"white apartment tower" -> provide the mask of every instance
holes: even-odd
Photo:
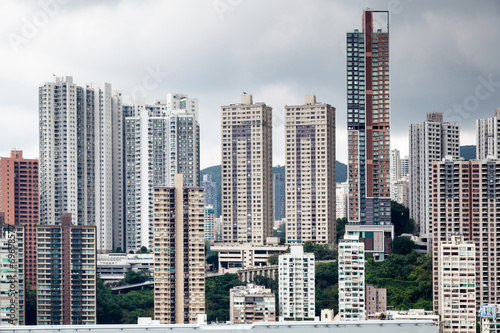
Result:
[[[438,297],[438,308],[437,312],[441,315],[442,327],[442,333],[474,333],[476,330],[476,297],[475,293],[476,285],[476,274],[475,270],[476,254],[476,244],[472,241],[465,241],[463,236],[454,235],[449,237],[449,240],[441,242],[438,247],[437,257]]]
[[[315,261],[313,253],[303,253],[303,246],[290,246],[291,252],[279,256],[279,306],[280,316],[285,319],[302,320],[311,319],[315,317]]]
[[[500,108],[496,108],[494,117],[484,119],[480,119],[476,120],[476,158],[480,160],[484,160],[488,158],[493,158],[500,159]]]
[[[443,123],[443,114],[439,112],[427,113],[427,120],[423,122],[410,125],[409,141],[410,145],[410,161],[409,174],[410,178],[409,203],[410,218],[414,219],[418,228],[421,237],[426,238],[430,237],[432,230],[432,219],[431,194],[432,178],[431,174],[432,168],[432,162],[438,161],[447,156],[458,159],[460,152],[460,143],[459,124]]]
[[[123,229],[123,191],[122,104],[121,93],[113,92],[109,83],[94,83],[84,87],[74,84],[72,77],[56,77],[53,82],[47,82],[39,87],[40,159],[39,185],[40,205],[40,225],[61,224],[62,213],[71,213],[73,225],[95,225],[97,229],[97,250],[108,251],[118,247],[123,247],[122,239]]]
[[[158,186],[173,186],[175,173],[183,174],[185,186],[191,187],[200,185],[199,172],[200,168],[199,159],[199,126],[197,113],[198,104],[196,99],[189,99],[186,95],[176,94],[168,94],[167,100],[157,100],[151,105],[145,104],[144,100],[136,99],[133,106],[124,106],[125,120],[124,125],[125,169],[126,180],[125,189],[125,205],[126,209],[125,222],[126,233],[125,240],[125,248],[134,250],[144,247],[151,249],[153,240],[153,187]]]
[[[336,227],[335,198],[336,193],[335,172],[335,108],[328,104],[316,103],[316,95],[306,95],[304,105],[285,106],[286,126],[286,237],[287,243],[302,243],[308,241],[318,243],[326,243],[333,244],[335,240]]]
[[[364,243],[359,241],[359,238],[355,235],[345,235],[343,240],[339,240],[338,253],[339,281],[339,313],[341,321],[355,321],[366,320],[365,280],[364,267],[365,260],[364,251]]]
[[[273,216],[273,185],[272,162],[272,108],[262,103],[253,103],[252,95],[243,94],[241,104],[232,104],[221,107],[222,119],[222,172],[222,242],[239,242],[263,245],[268,237],[272,236]]]

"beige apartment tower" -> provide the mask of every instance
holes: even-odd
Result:
[[[304,105],[285,106],[286,122],[286,237],[287,243],[302,243],[308,241],[319,243],[335,243],[336,213],[335,199],[336,195],[335,170],[335,108],[328,104],[316,103],[316,95],[306,95]]]
[[[192,324],[198,322],[198,315],[205,314],[205,274],[204,229],[204,194],[202,188],[183,186],[183,174],[177,174],[174,178],[175,187],[154,187],[154,263],[155,269],[154,276],[155,302],[154,306],[155,318],[163,324]]]
[[[445,333],[457,332],[462,333],[474,333],[476,330],[476,297],[475,293],[476,285],[476,275],[475,271],[476,253],[476,247],[474,241],[465,241],[463,236],[459,235],[449,236],[449,240],[440,242],[437,253],[434,257],[438,259],[436,274],[438,278],[438,312],[441,316],[442,326],[442,332]]]
[[[272,163],[272,108],[263,103],[253,103],[252,95],[243,94],[241,104],[233,104],[221,107],[222,119],[222,220],[222,242],[239,242],[263,245],[268,237],[272,236],[273,214],[273,186]]]
[[[440,162],[434,162],[432,166],[432,202],[433,234],[432,238],[433,252],[433,280],[434,310],[439,311],[442,307],[439,296],[441,292],[439,270],[442,265],[437,254],[442,243],[451,241],[451,236],[456,234],[463,235],[464,241],[473,241],[476,245],[476,259],[475,263],[476,275],[475,291],[476,299],[476,310],[482,303],[495,304],[500,303],[500,200],[500,161],[496,160],[476,161],[454,161],[450,159]],[[460,287],[460,294],[464,294],[469,289]]]

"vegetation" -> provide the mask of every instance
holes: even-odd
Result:
[[[414,251],[406,255],[392,254],[384,261],[376,262],[370,257],[366,263],[365,281],[368,284],[387,289],[387,306],[393,306],[398,309],[423,308],[430,311],[432,307],[432,261],[430,255],[419,254]],[[209,322],[229,320],[229,290],[235,286],[246,284],[239,281],[236,274],[228,274],[221,276],[206,278],[206,309]],[[330,262],[317,262],[315,266],[315,277],[316,315],[320,315],[321,309],[329,308],[338,313],[338,261]],[[278,278],[272,279],[262,276],[255,276],[253,283],[269,288],[275,293],[277,307],[279,303],[278,296]],[[332,249],[325,250],[324,245],[305,243],[316,253],[328,253]]]
[[[342,239],[345,233],[345,226],[348,222],[347,216],[336,220],[336,236],[337,244],[340,239]]]
[[[316,314],[318,317],[321,313],[321,309],[334,309],[335,313],[338,313],[338,261],[322,263],[316,263],[315,268],[315,282]]]
[[[31,285],[27,282],[26,283],[26,290],[25,311],[25,324],[28,325],[37,325],[36,311],[37,289],[31,289]]]
[[[96,297],[97,309],[97,324],[136,324],[138,317],[154,317],[154,293],[153,289],[134,290],[123,294],[113,294],[110,287],[105,286],[101,279],[97,278],[97,285]]]
[[[271,265],[278,265],[279,261],[279,254],[277,253],[273,253],[275,254],[270,255],[267,259],[268,264]]]
[[[368,259],[365,265],[366,270],[365,275],[365,280],[367,284],[372,284],[376,287],[382,287],[387,289],[387,306],[393,306],[397,309],[423,308],[427,310],[432,310],[432,261],[431,256],[417,253],[413,251],[409,255],[392,254],[383,261],[375,262],[372,257]]]
[[[410,254],[413,250],[417,248],[417,246],[415,242],[408,237],[395,237],[393,241],[392,241],[390,245],[392,252],[392,253],[397,254],[405,255]]]
[[[279,237],[280,239],[280,243],[281,245],[285,244],[286,240],[286,227],[285,223],[283,223],[279,225],[277,229],[273,230],[273,237]]]
[[[414,221],[409,218],[409,209],[403,205],[395,201],[391,201],[391,220],[394,226],[395,232],[395,237],[399,236],[403,233],[413,234],[414,230]]]
[[[127,272],[124,279],[119,282],[118,281],[118,285],[126,285],[143,283],[152,280],[151,272],[147,269],[144,269],[137,272],[131,270]]]
[[[321,260],[336,260],[337,258],[337,251],[332,245],[326,244],[320,244],[309,242],[304,242],[303,247],[304,253],[314,253],[316,261]]]
[[[207,317],[207,321],[210,323],[215,322],[225,322],[229,320],[229,290],[234,287],[240,285],[245,285],[246,283],[239,281],[237,274],[225,274],[221,276],[207,277],[205,280],[205,305]]]

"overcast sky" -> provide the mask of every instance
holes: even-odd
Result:
[[[263,102],[273,107],[273,165],[284,164],[283,105],[303,104],[306,94],[315,94],[318,101],[332,104],[337,110],[337,159],[343,162],[347,160],[346,129],[346,74],[345,33],[360,28],[363,8],[390,10],[390,48],[392,147],[408,153],[408,124],[423,121],[427,112],[440,111],[445,112],[445,120],[462,123],[461,145],[475,144],[475,119],[492,117],[494,108],[500,106],[500,1],[439,1],[393,0],[377,1],[281,0],[76,1],[64,0],[23,1],[4,0],[0,2],[1,61],[0,66],[0,156],[7,156],[13,147],[24,150],[27,158],[38,157],[38,86],[56,76],[73,76],[75,84],[84,85],[91,82],[110,82],[114,90],[122,90],[128,103],[135,94],[143,94],[148,102],[165,97],[168,92],[184,93],[199,99],[199,117],[201,128],[201,168],[220,164],[220,106],[240,102],[242,92],[253,94],[254,101]]]

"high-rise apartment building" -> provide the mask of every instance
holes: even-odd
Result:
[[[308,95],[305,99],[305,105],[285,106],[286,124],[286,239],[287,243],[302,243],[307,241],[333,244],[335,240],[336,227],[335,212],[335,193],[336,189],[335,174],[335,108],[327,104],[316,102],[316,96]]]
[[[279,270],[278,275],[279,281],[279,308],[280,316],[285,319],[300,320],[306,320],[315,318],[315,284],[314,280],[315,274],[315,264],[314,253],[304,253],[302,246],[292,246],[290,248],[290,253],[286,253],[279,256]]]
[[[432,184],[432,162],[436,161],[440,161],[448,155],[457,160],[460,155],[460,141],[459,124],[447,123],[443,122],[443,114],[439,112],[427,113],[427,120],[423,122],[410,125],[409,139],[410,147],[410,177],[409,208],[410,216],[415,222],[421,237],[425,239],[431,238],[432,228],[432,211],[433,201],[431,201],[432,194],[431,190]]]
[[[336,219],[342,218],[346,218],[347,216],[348,200],[349,187],[348,189],[348,182],[344,182],[342,183],[337,183],[336,186]]]
[[[390,169],[390,178],[391,182],[398,181],[401,177],[401,168],[400,151],[397,149],[393,149],[392,151],[391,149]]]
[[[0,212],[4,212],[4,219],[6,224],[13,225],[23,225],[25,228],[25,242],[24,249],[25,253],[24,274],[25,278],[32,287],[36,287],[36,226],[39,221],[39,212],[38,207],[39,203],[38,188],[38,159],[24,159],[21,150],[12,150],[9,157],[0,157]]]
[[[204,190],[205,200],[205,206],[211,205],[213,208],[216,216],[220,216],[220,207],[218,189],[217,184],[212,178],[211,174],[205,174],[202,179],[201,186]]]
[[[204,216],[204,236],[205,240],[214,241],[215,241],[215,211],[213,206],[211,205],[207,205],[206,207],[205,205]]]
[[[496,108],[494,117],[484,119],[480,119],[476,120],[476,153],[477,159],[484,160],[488,158],[493,158],[500,159],[500,108]]]
[[[273,186],[274,192],[273,190],[274,200],[274,221],[280,221],[286,218],[286,212],[285,205],[286,207],[285,182],[285,175],[282,173],[273,173]]]
[[[405,156],[404,158],[400,158],[400,178],[408,176],[409,172],[409,156]]]
[[[72,225],[71,213],[63,213],[61,222],[57,225],[51,225],[37,226],[37,325],[92,325],[96,324],[96,244],[96,227],[92,226]]]
[[[230,324],[250,324],[256,322],[272,322],[276,321],[276,311],[275,296],[271,289],[267,289],[263,286],[259,286],[252,284],[248,284],[245,286],[236,286],[230,290]]]
[[[19,325],[24,325],[26,320],[25,315],[26,306],[25,297],[25,226],[19,225],[5,224],[4,213],[0,211],[0,326]]]
[[[366,242],[366,251],[383,258],[385,253],[389,252],[388,244],[392,235],[393,228],[391,223],[390,206],[390,104],[389,85],[389,11],[379,11],[365,10],[363,16],[363,32],[356,31],[347,33],[347,88],[348,152],[348,172],[349,192],[348,223],[346,230],[358,235]],[[382,234],[382,239],[390,239],[380,241],[374,238],[375,234]]]
[[[359,241],[359,238],[355,235],[345,235],[343,240],[339,240],[338,253],[339,279],[339,313],[341,321],[355,321],[366,320],[365,280],[364,269],[364,262],[365,256],[364,247],[364,243]]]
[[[272,164],[272,108],[263,103],[253,103],[252,95],[243,94],[241,104],[232,104],[221,107],[222,117],[222,226],[222,242],[240,242],[264,245],[267,237],[272,236],[273,218],[273,187]]]
[[[52,82],[47,82],[39,87],[40,160],[39,173],[40,210],[39,219],[41,225],[60,225],[63,212],[71,213],[73,225],[95,225],[97,229],[96,243],[99,251],[108,251],[118,247],[123,247],[122,239],[123,231],[123,179],[122,116],[121,93],[113,92],[109,83],[94,83],[84,87],[74,84],[72,77],[58,77]]]
[[[500,238],[496,235],[500,235],[500,161],[496,160],[478,161],[454,161],[448,159],[444,161],[432,163],[432,210],[433,226],[432,241],[433,253],[437,254],[443,242],[449,242],[451,235],[463,235],[464,241],[473,241],[476,245],[476,259],[475,263],[476,273],[475,293],[476,297],[476,308],[485,303],[500,304]],[[433,282],[434,310],[439,311],[441,306],[439,297],[440,293],[439,256],[433,254]],[[468,289],[464,287],[464,292]]]
[[[174,94],[167,94],[167,100],[156,101],[151,105],[145,104],[144,100],[136,99],[133,106],[125,106],[125,123],[124,127],[125,147],[125,173],[126,177],[125,192],[125,226],[126,232],[125,241],[126,249],[136,250],[144,246],[150,250],[153,246],[153,188],[157,186],[174,186],[174,174],[183,174],[185,186],[200,186],[199,141],[199,128],[197,112],[197,99],[189,99],[186,95]]]
[[[202,188],[185,186],[183,174],[176,174],[174,180],[174,187],[154,187],[154,240],[155,270],[154,275],[155,303],[154,308],[155,318],[163,324],[190,324],[197,323],[198,315],[205,314],[205,267],[204,234],[204,197]]]
[[[475,266],[476,258],[476,244],[472,241],[465,241],[463,236],[454,235],[447,238],[450,240],[439,242],[438,251],[435,255],[438,265],[434,267],[437,280],[437,300],[438,304],[437,311],[441,318],[443,333],[472,333],[476,332],[476,270]]]

